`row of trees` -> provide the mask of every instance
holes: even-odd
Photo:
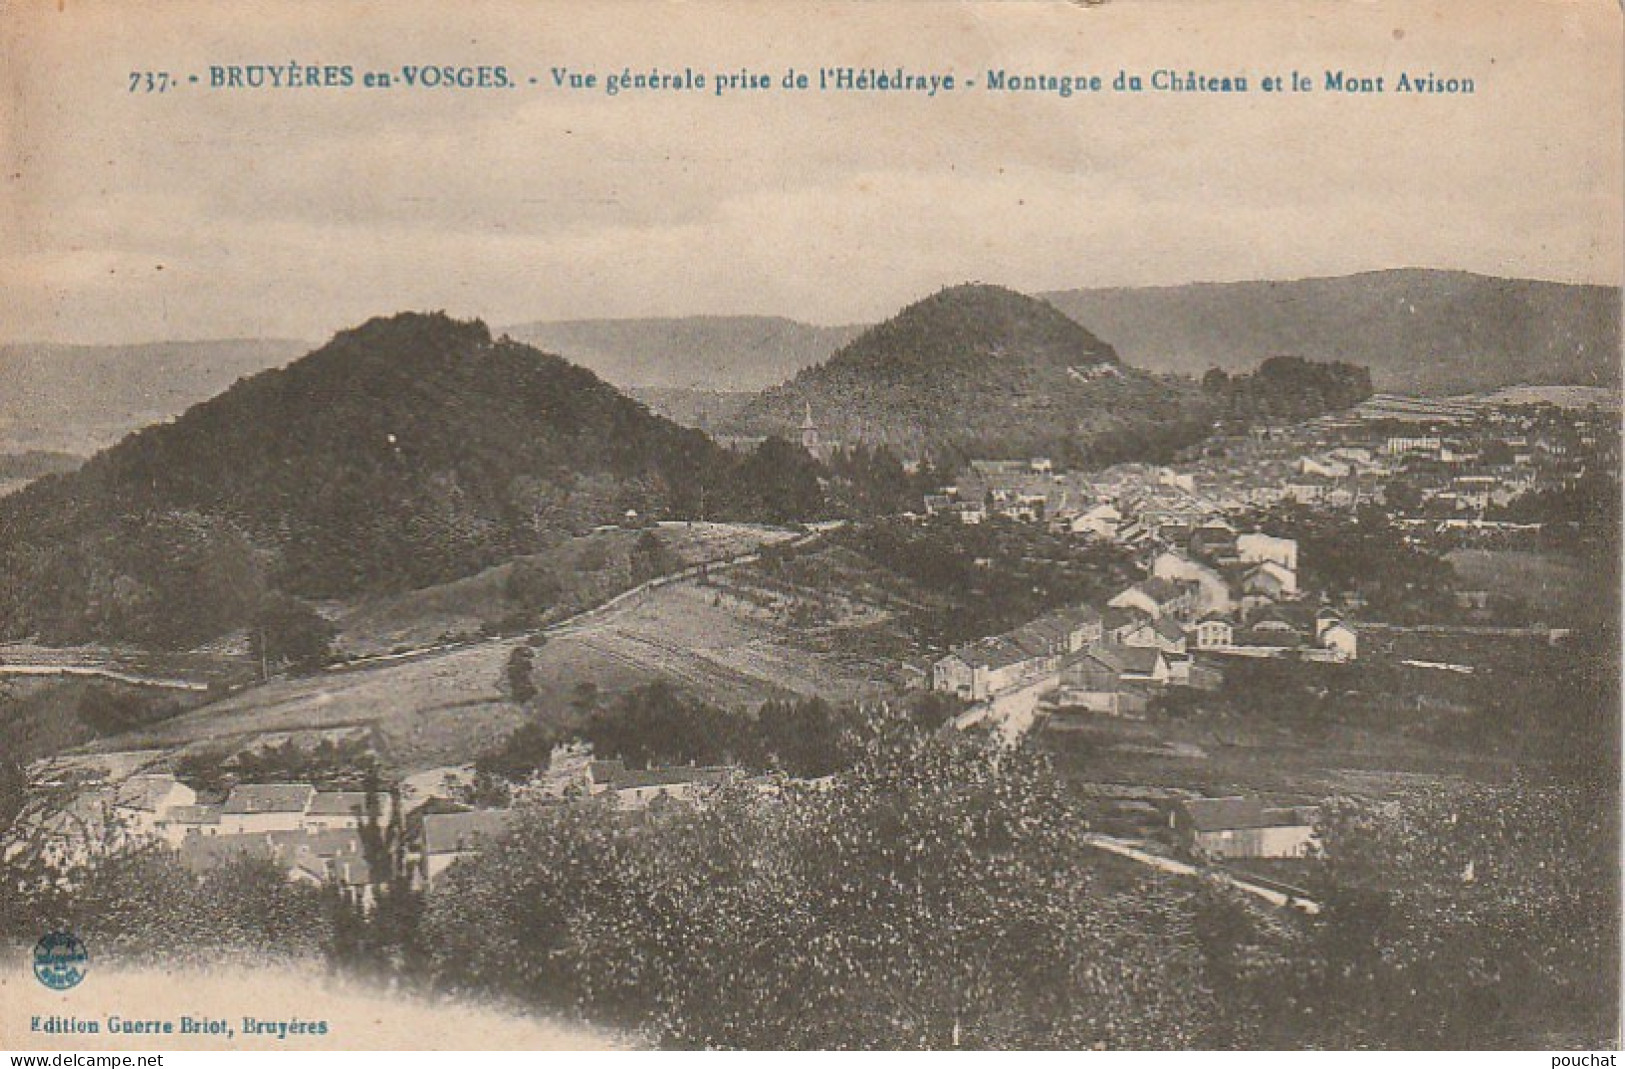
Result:
[[[209,748],[187,752],[175,760],[175,776],[195,789],[221,796],[237,783],[308,783],[326,790],[363,790],[379,779],[380,767],[371,742],[364,738],[333,739],[325,737],[306,747],[291,739],[273,745],[236,751]]]
[[[926,738],[896,732],[871,738],[860,761],[828,788],[768,796],[736,790],[699,809],[674,808],[630,824],[592,805],[522,811],[512,835],[461,869],[428,902],[423,938],[437,981],[643,1029],[662,1045],[773,1047],[1555,1047],[1606,1044],[1617,1023],[1617,880],[1613,794],[1580,784],[1529,781],[1418,792],[1383,802],[1338,799],[1327,806],[1321,829],[1327,861],[1311,889],[1324,908],[1318,918],[1277,910],[1218,886],[1118,871],[1078,840],[1083,823],[1043,758],[960,736]]]
[[[799,777],[824,777],[850,762],[858,722],[856,712],[815,698],[769,700],[751,714],[730,712],[694,698],[658,679],[601,702],[594,689],[580,689],[572,700],[572,714],[550,721],[533,718],[476,761],[477,771],[518,782],[547,767],[554,748],[573,742],[589,743],[598,757],[623,759],[632,767],[687,764],[732,765],[753,770],[780,770]],[[514,697],[528,692],[530,656],[527,647],[518,647],[508,667]]]

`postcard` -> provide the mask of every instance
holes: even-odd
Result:
[[[715,1050],[1546,1050],[1579,1060],[1619,1045],[1621,287],[1625,282],[1625,76],[1620,5],[1602,0],[1141,0],[437,2],[14,0],[0,24],[0,1048],[23,1051]]]

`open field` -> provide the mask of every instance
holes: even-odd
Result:
[[[1464,583],[1504,596],[1518,598],[1530,605],[1535,617],[1555,626],[1571,626],[1615,611],[1616,601],[1599,590],[1599,581],[1605,582],[1577,559],[1562,554],[1515,550],[1479,549],[1460,549],[1447,554],[1447,559]]]
[[[758,611],[697,582],[688,581],[655,591],[584,625],[567,627],[536,654],[537,680],[544,690],[600,671],[612,680],[624,674],[639,680],[662,674],[706,701],[734,708],[789,694],[817,694],[832,700],[855,698],[872,691],[891,674],[889,662],[813,649],[798,630],[777,625]],[[614,688],[599,680],[600,691]]]
[[[111,673],[159,681],[180,680],[199,685],[214,683],[222,684],[247,677],[253,666],[246,654],[232,655],[215,650],[186,652],[147,650],[137,648],[88,644],[76,646],[43,646],[26,642],[0,643],[0,666],[51,667],[103,667]]]
[[[1221,725],[1117,720],[1099,716],[1080,726],[1051,725],[1039,737],[1066,778],[1077,783],[1185,790],[1207,795],[1263,793],[1282,800],[1309,803],[1342,793],[1380,798],[1405,787],[1462,780],[1502,781],[1513,772],[1511,761],[1492,755],[1467,754],[1425,744],[1412,738],[1352,729],[1336,730],[1309,739],[1286,728],[1272,730]]]
[[[796,630],[781,627],[692,579],[643,592],[605,611],[550,631],[534,659],[541,708],[564,707],[579,684],[590,683],[605,697],[662,677],[704,700],[741,711],[776,695],[815,694],[836,700],[881,690],[890,673],[887,662],[811,649]],[[100,741],[93,748],[107,750],[159,747],[242,746],[267,733],[368,729],[389,764],[403,772],[467,760],[493,745],[522,721],[523,713],[502,694],[506,662],[519,639],[505,639],[383,664],[269,682],[139,732]]]
[[[94,749],[181,748],[207,744],[214,746],[243,746],[266,733],[327,731],[344,728],[371,728],[387,760],[406,768],[450,762],[495,741],[521,721],[520,710],[505,701],[498,686],[511,642],[487,643],[419,659],[353,671],[321,673],[315,676],[273,680],[141,731],[106,739],[94,744]]]

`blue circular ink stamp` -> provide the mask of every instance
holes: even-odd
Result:
[[[56,931],[45,934],[36,944],[33,953],[33,972],[41,984],[56,990],[67,990],[79,984],[88,972],[89,955],[82,941],[69,931]]]

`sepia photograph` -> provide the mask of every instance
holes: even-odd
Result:
[[[1549,1051],[1552,1065],[1609,1065],[1620,1045],[1622,285],[1625,281],[1625,13],[1615,0],[691,0],[305,1],[0,0],[0,1050],[69,1052],[690,1050]]]

